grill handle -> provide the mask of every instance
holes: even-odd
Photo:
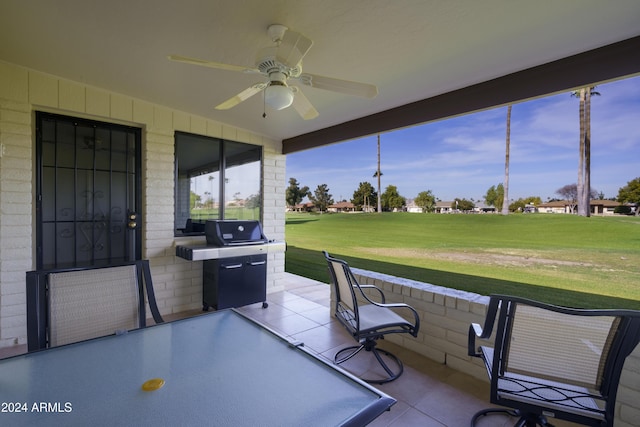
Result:
[[[257,261],[255,262],[248,262],[247,264],[251,266],[258,266],[266,264],[266,261]]]
[[[230,269],[234,269],[241,268],[242,266],[242,264],[232,264],[230,265],[224,265],[221,267],[228,270]]]

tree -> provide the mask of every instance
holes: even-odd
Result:
[[[475,206],[473,202],[466,199],[455,198],[451,205],[451,208],[456,210],[459,211],[472,211]]]
[[[525,212],[527,205],[531,205],[535,207],[539,206],[543,202],[539,196],[531,196],[526,198],[520,198],[509,205],[508,208],[511,212]]]
[[[635,214],[636,216],[640,215],[640,176],[628,182],[626,186],[620,188],[617,197],[617,201],[621,203],[632,203],[636,204]]]
[[[317,187],[313,194],[309,194],[308,196],[311,201],[314,205],[321,213],[326,210],[328,206],[334,203],[332,196],[329,192],[329,188],[326,184],[322,184],[317,186]]]
[[[259,208],[261,205],[261,196],[258,192],[258,194],[253,194],[248,197],[245,202],[245,208],[250,209]]]
[[[399,194],[396,186],[389,185],[381,196],[381,200],[382,208],[389,210],[399,209],[403,207],[406,203],[406,199]]]
[[[577,191],[577,196],[578,214],[582,216],[590,216],[590,200],[591,196],[590,177],[590,150],[591,134],[590,129],[591,95],[601,95],[595,91],[595,87],[585,87],[573,92],[572,95],[580,98],[579,108],[580,132],[579,151],[579,161]]]
[[[504,196],[505,192],[503,184],[499,184],[496,186],[492,186],[488,189],[486,194],[484,197],[485,203],[489,205],[493,205],[496,209],[497,212],[501,212],[503,210]]]
[[[538,205],[542,204],[542,199],[538,196],[530,196],[524,199],[526,204],[531,204],[535,206],[540,206]]]
[[[363,208],[363,206],[371,206],[377,198],[378,196],[372,184],[368,182],[360,182],[358,189],[354,192],[351,201],[356,207],[358,210]]]
[[[563,199],[568,201],[570,203],[569,207],[570,209],[570,213],[574,213],[574,210],[577,204],[578,190],[577,184],[568,184],[556,190],[556,194],[560,195]]]
[[[211,197],[211,192],[205,190],[204,195],[208,197],[205,199],[204,206],[205,208],[209,208],[212,209],[214,205],[214,201],[212,195]]]
[[[286,190],[285,198],[287,206],[294,206],[300,203],[304,198],[310,196],[309,187],[305,186],[300,189],[299,184],[295,178],[289,178],[289,186]]]
[[[377,212],[382,212],[382,205],[380,189],[381,189],[381,179],[382,173],[380,167],[380,136],[378,133],[377,140],[377,169],[372,177],[377,177],[377,195],[378,193],[377,202]]]
[[[503,215],[507,215],[509,211],[508,202],[509,175],[510,148],[510,133],[511,117],[512,105],[509,105],[507,110],[506,129],[505,169],[505,175],[503,193],[503,199],[501,204],[501,212]],[[494,205],[498,211],[498,205],[494,203]]]
[[[570,202],[570,213],[574,213],[576,207],[578,202],[579,193],[578,192],[578,187],[576,183],[566,185],[555,191],[559,195],[569,202]],[[593,189],[589,193],[589,198],[591,199],[597,197],[597,191]],[[590,208],[586,210],[590,210]]]
[[[196,207],[201,203],[201,196],[197,194],[192,190],[190,192],[190,210],[192,210]]]
[[[525,203],[524,199],[521,198],[509,204],[508,209],[512,212],[524,212],[525,210],[526,203]]]
[[[426,212],[433,212],[435,208],[436,199],[431,190],[420,192],[414,200],[414,202],[417,206],[421,208],[423,213]]]

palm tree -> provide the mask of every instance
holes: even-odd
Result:
[[[598,96],[601,94],[595,91],[595,86],[586,91],[585,98],[585,147],[584,178],[583,203],[586,208],[586,216],[590,216],[591,209],[590,206],[590,199],[592,194],[590,180],[590,160],[591,132],[590,128],[591,104],[591,96]]]
[[[378,195],[377,204],[377,212],[380,213],[381,211],[381,176],[382,174],[380,168],[380,136],[378,133],[377,140],[377,169],[373,176],[373,177],[377,177],[377,197]]]
[[[509,105],[507,109],[506,131],[505,170],[504,191],[502,209],[502,215],[508,215],[509,211],[508,197],[509,177],[510,143],[510,131],[511,117],[512,105]]]
[[[590,178],[590,108],[591,96],[596,95],[600,95],[600,93],[595,91],[595,86],[592,87],[588,86],[572,92],[572,96],[579,97],[580,103],[579,108],[580,130],[579,157],[579,163],[577,189],[578,215],[590,217],[590,204],[591,191]]]

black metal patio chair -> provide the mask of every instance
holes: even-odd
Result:
[[[556,418],[588,426],[601,427],[613,426],[615,404],[620,376],[626,358],[636,347],[640,338],[640,311],[626,310],[592,310],[565,308],[513,296],[491,295],[484,327],[473,323],[469,330],[468,354],[483,359],[490,379],[490,399],[491,403],[512,409],[492,408],[483,410],[475,414],[470,422],[472,427],[480,417],[495,413],[505,413],[518,418],[517,427],[553,426],[548,419]],[[475,344],[477,339],[488,339],[494,334],[493,346]],[[496,316],[497,325],[494,331]]]
[[[362,379],[367,382],[381,384],[395,380],[403,373],[403,367],[401,360],[390,352],[377,347],[377,341],[388,334],[406,333],[416,337],[420,327],[420,321],[417,311],[408,305],[400,303],[386,304],[383,291],[372,285],[359,285],[349,266],[345,261],[331,257],[327,252],[323,251],[328,263],[331,279],[335,292],[335,316],[359,344],[342,349],[335,356],[334,360],[336,364],[340,364],[352,358],[362,350],[372,353],[385,371],[386,376],[382,378]],[[379,294],[381,302],[373,301],[362,289],[373,290]],[[384,359],[382,354],[391,360],[396,366],[392,369]],[[398,313],[403,311],[412,320],[407,320]],[[362,298],[365,304],[359,304],[358,295]]]
[[[162,324],[163,320],[157,307],[148,260],[138,261],[115,266],[41,270],[26,272],[27,316],[27,331],[28,351],[33,351],[126,331],[146,326],[145,293],[154,322]]]

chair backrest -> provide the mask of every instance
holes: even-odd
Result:
[[[61,345],[116,333],[146,326],[146,316],[144,292],[146,286],[149,305],[156,323],[162,322],[155,300],[148,261],[144,260],[138,262],[115,266],[32,271],[27,273],[28,351]]]
[[[497,390],[497,383],[501,378],[519,376],[539,380],[541,384],[560,384],[589,389],[589,396],[599,408],[591,408],[608,420],[612,420],[619,379],[626,358],[635,348],[640,338],[640,312],[631,310],[590,310],[566,308],[510,296],[492,295],[487,320],[498,311],[498,319],[492,371],[492,401]],[[561,403],[570,406],[580,405],[578,398],[571,402]],[[486,324],[484,330],[491,331],[493,324]]]
[[[328,264],[331,280],[334,287],[336,301],[335,304],[336,314],[349,324],[346,325],[354,332],[359,330],[359,325],[358,302],[354,287],[357,286],[357,282],[351,271],[349,266],[345,261],[331,257],[326,251],[323,251]]]

